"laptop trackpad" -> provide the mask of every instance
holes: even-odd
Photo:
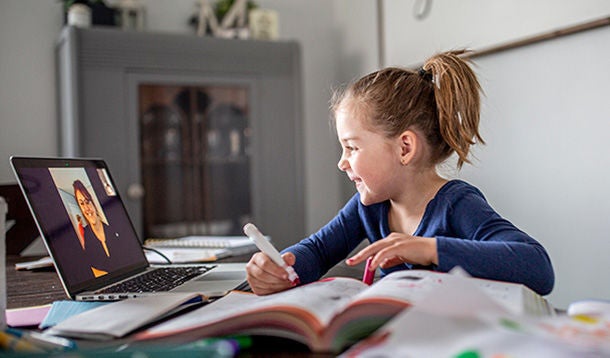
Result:
[[[217,271],[213,270],[202,276],[192,280],[174,289],[173,292],[200,292],[209,296],[221,296],[227,293],[231,290],[234,289],[245,281],[246,277],[245,271],[231,271],[233,270],[225,271],[219,270]]]

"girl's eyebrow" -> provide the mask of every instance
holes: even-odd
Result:
[[[346,137],[339,139],[343,142],[358,140],[358,137],[353,136],[349,136],[347,137]]]

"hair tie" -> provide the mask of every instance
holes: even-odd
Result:
[[[432,82],[433,77],[431,73],[423,68],[424,67],[420,67],[418,71],[419,76],[425,80],[425,81]]]

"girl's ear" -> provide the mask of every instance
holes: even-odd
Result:
[[[419,142],[416,133],[410,130],[407,130],[400,134],[399,138],[400,150],[400,160],[402,165],[405,166],[412,162],[415,155],[417,151]]]

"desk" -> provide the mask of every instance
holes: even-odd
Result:
[[[17,271],[14,267],[15,263],[38,259],[34,257],[20,257],[16,255],[8,255],[6,260],[7,284],[7,308],[16,308],[40,305],[52,303],[53,301],[67,299],[65,292],[57,275],[53,268],[33,271]],[[263,337],[256,339],[254,347],[245,352],[246,357],[289,357],[293,358],[306,357],[329,357],[333,355],[317,353],[310,353],[305,346],[295,342],[271,337]],[[338,265],[325,276],[346,276],[358,278],[362,276],[363,267],[350,267]],[[249,260],[250,255],[224,259],[220,262],[243,262]]]
[[[17,255],[7,255],[6,262],[7,304],[7,308],[17,308],[47,304],[57,300],[68,299],[54,268],[32,271],[19,271],[15,270],[15,264],[21,262],[30,261],[37,258],[27,257],[21,257]]]
[[[6,263],[7,287],[7,308],[16,308],[48,304],[58,300],[68,299],[57,274],[53,268],[31,271],[17,271],[14,267],[16,263],[37,259],[39,257],[21,257],[17,255],[7,255]],[[349,267],[341,265],[337,265],[324,277],[337,276],[344,276],[358,278],[362,277],[363,267]],[[220,262],[244,262],[248,261],[251,255],[244,255],[221,260]]]

